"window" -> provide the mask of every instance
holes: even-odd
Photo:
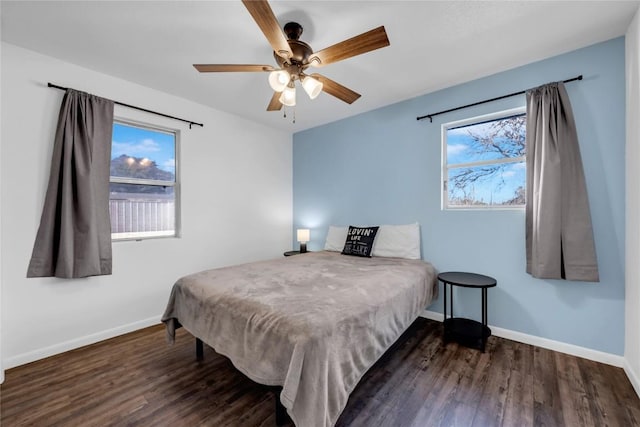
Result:
[[[115,240],[173,236],[177,236],[177,187],[176,172],[177,132],[128,122],[116,121],[113,126],[113,134],[110,173],[110,208],[112,239]]]
[[[526,175],[525,152],[526,118],[524,107],[491,115],[442,125],[443,155],[443,209],[514,208],[522,208],[525,203],[525,191]]]

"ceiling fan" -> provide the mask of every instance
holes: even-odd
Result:
[[[307,74],[306,70],[311,66],[320,67],[390,45],[383,25],[379,27],[338,43],[316,52],[306,43],[299,39],[304,29],[296,21],[285,24],[283,32],[267,0],[241,0],[266,37],[273,50],[274,56],[279,68],[268,65],[234,64],[193,64],[199,72],[270,72],[268,81],[274,92],[273,96],[267,107],[267,111],[278,111],[284,106],[296,106],[295,81],[298,80],[311,99],[314,99],[323,91],[349,104],[358,99],[361,95],[346,87],[318,73]]]

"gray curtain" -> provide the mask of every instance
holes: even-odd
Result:
[[[569,98],[563,82],[549,84],[527,91],[527,120],[526,141],[527,163],[526,214],[526,242],[527,272],[537,278],[598,282],[599,277],[588,198],[575,124]]]
[[[68,89],[62,101],[55,138],[48,186],[40,224],[26,277],[48,277],[73,278],[111,274],[111,232],[109,210],[109,184],[111,145],[114,105],[112,101],[74,90]]]

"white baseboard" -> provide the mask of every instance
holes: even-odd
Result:
[[[3,367],[5,370],[58,354],[78,348],[141,329],[161,323],[161,315],[146,319],[103,331],[50,346],[38,349],[11,357],[3,361]]]
[[[625,359],[624,367],[623,367],[625,372],[636,392],[639,397],[640,397],[640,379],[639,374],[632,369],[629,365],[627,360]]]
[[[427,310],[424,310],[422,314],[420,316],[428,319],[440,322],[443,322],[445,316],[441,313],[431,311]]]
[[[608,353],[558,341],[548,339],[511,330],[489,325],[492,335],[511,340],[528,344],[571,355],[606,364],[618,367],[624,367],[626,362],[623,356]],[[443,322],[443,314],[441,313],[425,310],[421,316],[433,320]]]

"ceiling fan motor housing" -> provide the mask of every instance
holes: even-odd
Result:
[[[292,55],[288,59],[280,56],[274,51],[274,57],[279,66],[287,71],[292,77],[296,76],[309,66],[308,59],[313,53],[313,49],[306,43],[299,40],[299,38],[304,30],[300,24],[293,22],[289,22],[284,27],[284,31],[287,36],[287,43],[289,44]]]

